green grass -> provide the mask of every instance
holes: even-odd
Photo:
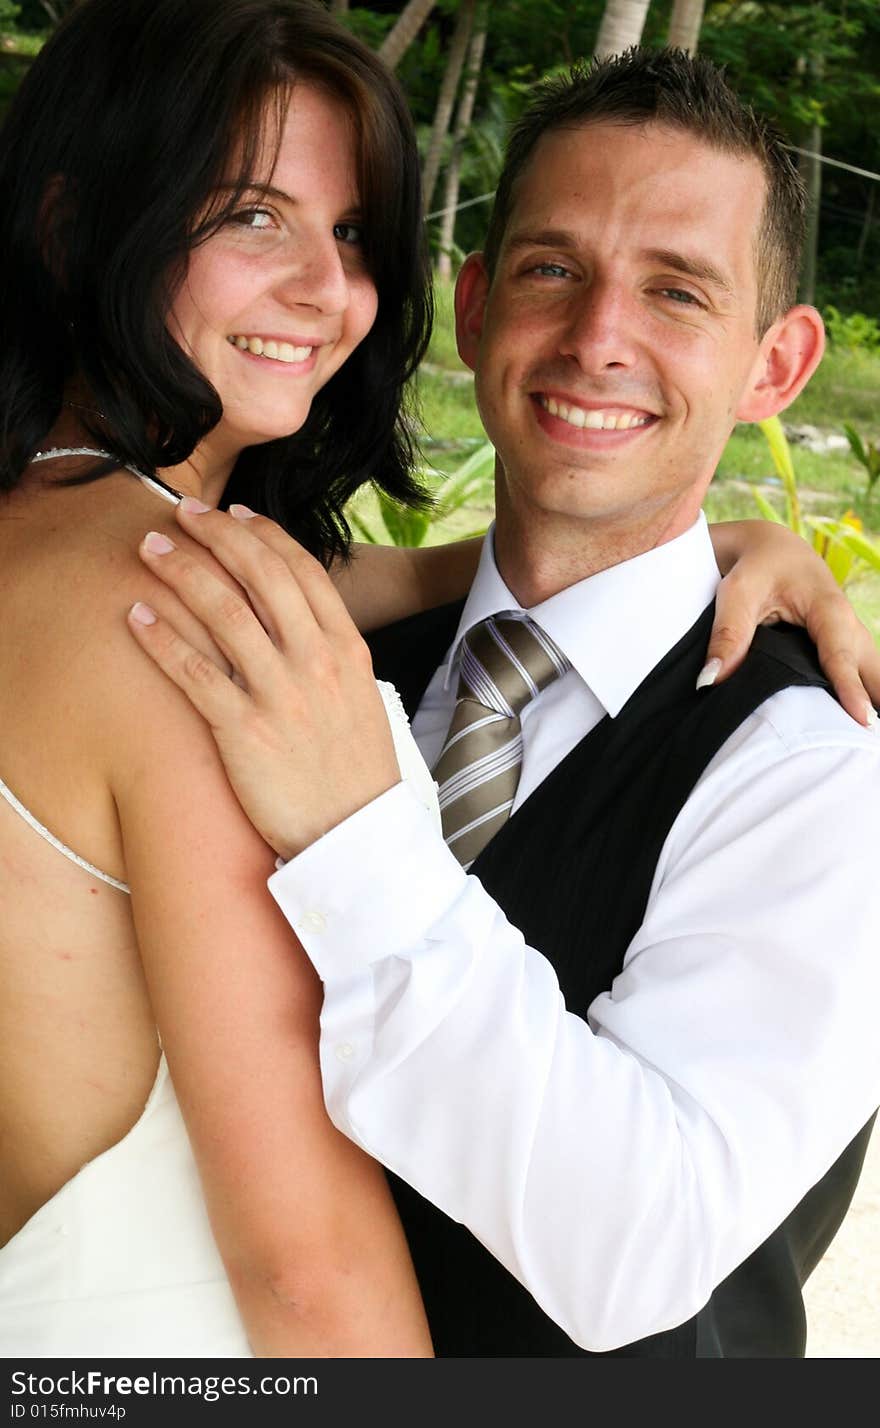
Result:
[[[845,420],[860,428],[864,426],[868,433],[876,437],[880,432],[880,358],[866,351],[829,347],[821,365],[800,397],[794,402],[786,415],[786,420],[795,423],[808,423],[840,430],[840,423]]]
[[[426,365],[416,381],[427,461],[440,472],[455,470],[483,434],[473,395],[473,380],[455,350],[452,288],[439,286],[435,294],[437,317]],[[812,382],[784,416],[785,424],[808,424],[841,434],[844,420],[853,423],[863,436],[880,441],[880,357],[865,352],[830,348]],[[704,505],[709,521],[755,518],[758,514],[752,488],[757,487],[782,513],[784,502],[767,443],[757,427],[742,425],[735,429],[723,454]],[[793,458],[805,514],[839,516],[852,510],[863,520],[866,532],[880,538],[880,488],[870,503],[867,498],[865,472],[848,450],[819,455],[793,443]],[[866,574],[846,587],[854,606],[880,644],[880,575]],[[491,505],[480,503],[432,525],[428,543],[440,543],[488,524],[492,517]]]

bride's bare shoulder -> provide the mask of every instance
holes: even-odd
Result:
[[[148,569],[138,555],[138,546],[150,529],[165,534],[179,546],[189,545],[195,558],[206,559],[205,552],[179,529],[171,506],[124,472],[79,487],[46,486],[5,500],[0,509],[0,596],[4,611],[6,656],[0,648],[0,665],[13,660],[21,679],[48,690],[62,677],[67,699],[74,703],[80,686],[89,689],[90,719],[96,728],[112,715],[124,719],[129,708],[143,713],[144,703],[181,709],[180,718],[187,722],[182,700],[169,700],[170,684],[153,669],[127,631],[126,614],[136,600],[146,601],[176,623],[189,642],[211,654],[214,650],[195,618]]]

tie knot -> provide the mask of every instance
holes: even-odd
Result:
[[[544,631],[528,617],[511,612],[494,615],[475,626],[462,638],[461,663],[458,699],[469,698],[508,717],[517,717],[533,698],[570,667],[568,660]]]

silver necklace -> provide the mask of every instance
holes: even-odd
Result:
[[[31,459],[35,463],[56,458],[83,455],[89,455],[102,459],[117,460],[113,453],[100,449],[85,447],[54,447],[35,453]],[[129,465],[122,463],[123,468],[135,476],[147,487],[163,499],[176,505],[183,499],[183,493],[170,486],[156,477],[152,477]]]

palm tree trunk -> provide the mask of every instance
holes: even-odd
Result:
[[[422,25],[434,7],[435,0],[409,0],[404,9],[380,47],[378,52],[379,56],[390,69],[394,69],[416,36]]]
[[[473,24],[475,0],[460,0],[459,8],[446,66],[439,91],[431,134],[422,172],[424,212],[429,210],[440,169],[443,146],[448,132]]]
[[[856,256],[856,267],[857,273],[861,269],[868,239],[873,222],[873,215],[876,193],[876,187],[873,183],[870,188],[867,205],[861,230]]]
[[[599,59],[615,54],[640,43],[650,0],[607,0],[595,47],[595,52]]]
[[[464,144],[471,122],[486,42],[489,16],[488,0],[482,0],[475,18],[465,72],[463,88],[456,117],[453,146],[446,174],[438,263],[438,275],[442,281],[450,281],[452,276],[451,250],[454,242],[456,211],[459,196],[461,163]]]
[[[691,54],[696,54],[705,5],[705,0],[675,0],[670,22],[667,40],[668,46],[679,48]]]
[[[349,0],[331,0],[330,9],[331,13],[335,15],[341,15],[349,12]]]
[[[802,156],[799,163],[808,193],[807,226],[805,240],[800,289],[801,301],[812,305],[815,301],[822,176],[821,172],[822,128],[818,123],[809,127],[804,147],[811,152],[809,156]],[[808,68],[815,80],[821,80],[824,70],[824,57],[820,55],[811,55]]]

